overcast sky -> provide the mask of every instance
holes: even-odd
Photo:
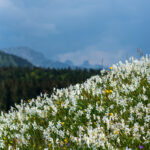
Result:
[[[4,48],[22,46],[26,46],[38,51],[43,52],[47,57],[51,59],[64,61],[68,59],[72,60],[76,64],[81,64],[84,60],[88,60],[92,63],[101,63],[103,58],[104,63],[109,65],[116,62],[120,59],[124,59],[130,56],[137,56],[137,48],[141,48],[145,53],[150,54],[150,0],[0,0],[0,48]]]

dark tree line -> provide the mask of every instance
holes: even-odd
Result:
[[[23,68],[3,67],[1,68],[0,69],[0,110],[7,111],[9,110],[12,105],[13,107],[15,103],[20,103],[21,99],[25,100],[26,102],[28,99],[35,98],[41,93],[45,93],[51,94],[54,87],[57,88],[61,88],[69,86],[71,84],[73,85],[77,83],[81,83],[85,81],[88,78],[94,75],[99,74],[100,74],[100,70],[89,70],[83,69],[85,70],[77,69],[73,70],[69,68],[67,69],[58,69],[60,70],[53,69],[33,68]]]

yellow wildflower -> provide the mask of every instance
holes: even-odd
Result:
[[[109,93],[109,90],[105,90],[105,93]]]
[[[66,137],[65,140],[64,140],[67,145],[68,141]]]
[[[105,93],[110,94],[108,93],[112,93],[112,90],[105,90]]]
[[[101,102],[99,101],[96,103],[101,104]]]
[[[111,71],[113,68],[114,67],[110,67]]]
[[[116,130],[115,129],[114,134],[117,134],[118,132],[118,130]]]
[[[66,123],[62,122],[60,123],[63,125]]]
[[[113,113],[110,113],[110,116],[113,116]]]
[[[112,90],[109,90],[109,93],[112,93]]]

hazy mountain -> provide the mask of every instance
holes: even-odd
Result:
[[[84,68],[91,69],[89,68],[95,69],[99,69],[106,68],[104,66],[96,64],[95,65],[91,65],[87,59],[86,62],[85,60],[81,66],[79,67]]]
[[[63,63],[62,63],[58,61],[53,61],[48,59],[41,53],[33,50],[27,47],[17,47],[13,48],[9,48],[1,49],[4,51],[8,53],[13,54],[15,55],[23,58],[26,59],[34,65],[37,66],[45,68],[68,68],[70,65]]]
[[[41,65],[45,59],[44,55],[41,53],[35,51],[29,48],[25,47],[17,47],[13,48],[9,48],[1,49],[4,51],[10,54],[14,54],[15,55],[23,58],[26,59],[36,66],[41,66]]]
[[[90,64],[88,60],[87,60],[85,61],[84,61],[82,65],[81,66],[81,67],[86,68],[90,68]]]
[[[73,69],[77,67],[78,68],[83,68],[81,69],[85,68],[89,69],[91,68],[96,69],[100,69],[104,67],[100,65],[92,65],[87,61],[86,61],[80,66],[75,66],[72,62],[71,60],[67,60],[64,62],[55,61],[47,59],[42,53],[35,51],[27,47],[16,47],[14,48],[7,48],[1,49],[5,52],[10,53],[8,54],[13,54],[17,56],[21,57],[27,60],[33,64],[33,65],[45,68],[57,68],[55,69],[67,68],[69,67]]]
[[[74,66],[73,62],[70,60],[66,60],[65,63],[66,64],[72,67]]]
[[[24,59],[14,55],[8,54],[4,52],[0,51],[0,67],[7,67],[11,66],[16,67],[30,67],[30,68],[34,66],[31,64],[31,63]]]

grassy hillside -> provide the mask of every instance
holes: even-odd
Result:
[[[14,67],[30,67],[30,68],[34,66],[26,60],[14,55],[8,54],[4,52],[0,51],[0,67],[11,67],[9,66]]]
[[[19,105],[16,105],[16,109],[12,108],[10,112],[5,114],[3,112],[0,117],[0,134],[1,132],[0,141],[0,148],[5,149],[12,149],[35,150],[42,149],[46,150],[51,149],[71,149],[75,150],[80,149],[86,150],[91,149],[106,149],[110,150],[123,149],[121,150],[130,149],[135,149],[133,150],[143,149],[147,150],[150,149],[150,57],[142,58],[140,61],[133,59],[125,64],[120,63],[111,67],[111,71],[106,75],[100,77],[99,75],[92,77],[82,84],[77,84],[74,86],[58,90],[54,90],[51,96],[44,94],[27,102],[23,102]]]

